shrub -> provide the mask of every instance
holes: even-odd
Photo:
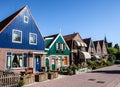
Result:
[[[18,84],[20,86],[18,87],[22,87],[24,85],[24,81],[22,80],[20,80]]]
[[[102,64],[105,65],[106,65],[107,59],[105,58],[102,59]]]
[[[73,73],[72,69],[70,68],[68,68],[67,71],[68,75],[72,75]]]
[[[74,63],[73,65],[69,67],[73,70],[78,70],[78,68]]]
[[[115,63],[116,57],[115,55],[111,54],[108,56],[108,61],[112,63],[113,65]]]
[[[107,61],[106,64],[106,66],[110,66],[113,65],[110,61]]]

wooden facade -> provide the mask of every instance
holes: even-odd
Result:
[[[47,67],[50,67],[51,70],[55,70],[58,69],[63,66],[69,66],[69,56],[70,50],[63,37],[60,33],[59,34],[51,35],[52,36],[47,36],[43,39],[45,39],[45,46],[46,46],[45,50],[47,54],[46,55],[46,62],[45,62]]]
[[[29,9],[28,6],[26,6],[16,12],[5,19],[0,23],[0,65],[1,63],[0,69],[3,70],[7,70],[9,69],[15,72],[18,72],[23,71],[27,68],[33,68],[34,72],[39,71],[40,71],[41,67],[45,65],[42,62],[44,57],[43,52],[44,54],[44,40],[36,23],[33,18],[32,14],[31,14]],[[39,63],[38,65],[36,64]]]

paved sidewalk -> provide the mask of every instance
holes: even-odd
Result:
[[[36,82],[33,84],[27,85],[23,87],[120,87],[119,85],[120,83],[119,84],[120,80],[120,65],[114,65],[112,66],[99,69],[93,71],[88,73],[84,73],[76,75],[62,77],[57,79],[49,80],[42,82]]]

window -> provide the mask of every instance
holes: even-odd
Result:
[[[31,33],[29,35],[29,44],[37,45],[37,34]]]
[[[67,65],[67,57],[65,55],[64,60],[64,65]]]
[[[57,62],[58,67],[61,67],[62,65],[62,57],[60,55],[58,58],[58,64]]]
[[[64,51],[65,51],[66,47],[64,43],[61,43],[61,50]]]
[[[28,23],[28,16],[24,16],[24,23]]]
[[[12,42],[18,43],[22,43],[22,31],[18,30],[15,30],[15,28],[12,32]]]
[[[62,52],[63,50],[64,52],[64,44],[60,44]]]
[[[8,54],[9,53],[11,52],[8,52],[7,54],[7,64],[6,62],[7,68],[11,69],[9,68],[23,68],[28,66],[28,58],[27,53],[14,53]]]
[[[60,50],[60,43],[56,43],[56,49],[57,51]]]

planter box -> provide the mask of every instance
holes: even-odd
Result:
[[[54,70],[49,71],[53,74],[53,78],[57,78],[58,76],[58,71]]]
[[[30,74],[22,76],[23,78],[24,83],[27,84],[34,83],[35,82],[35,78],[34,74]]]
[[[48,74],[46,73],[39,73],[41,74],[36,74],[35,77],[35,81],[38,82],[44,81],[48,79]]]
[[[58,78],[58,72],[53,72],[53,78]]]
[[[48,79],[53,79],[54,77],[53,73],[48,73]]]

